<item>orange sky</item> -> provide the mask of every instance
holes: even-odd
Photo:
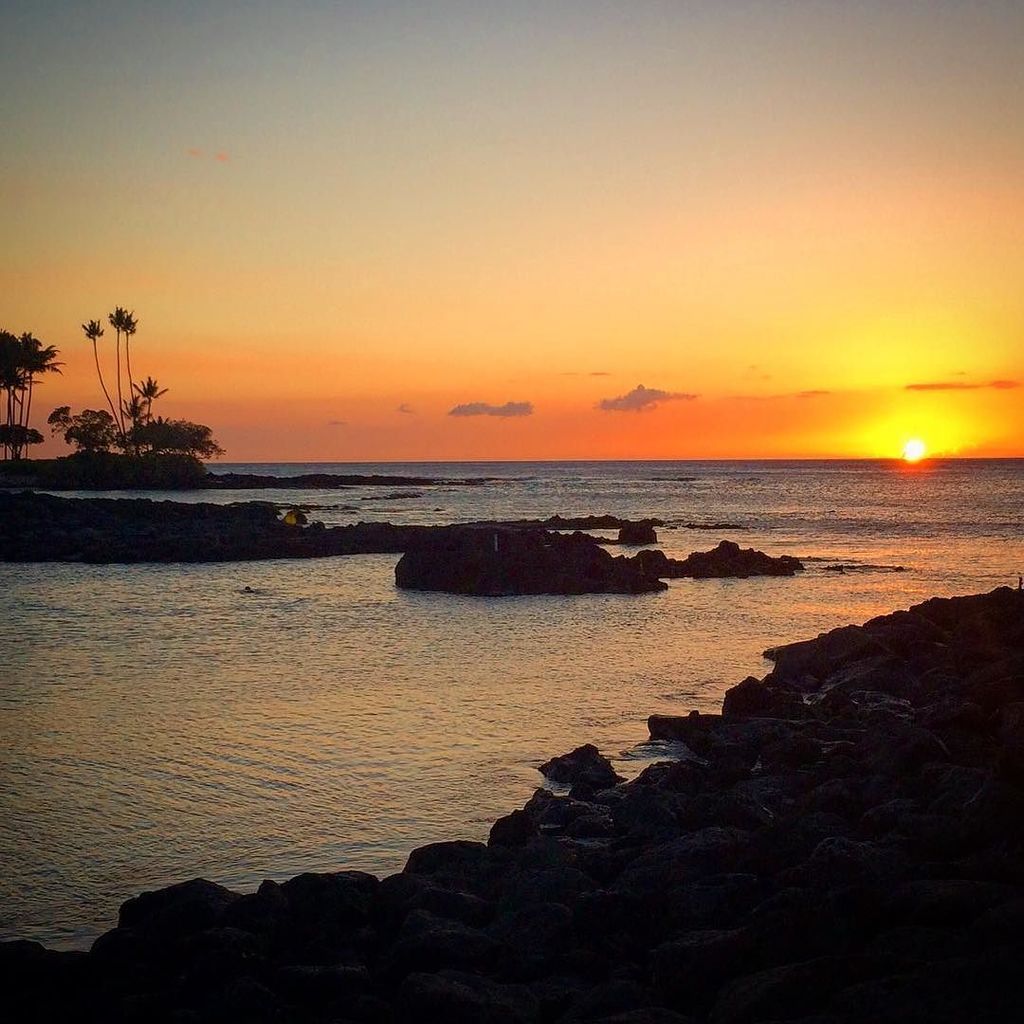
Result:
[[[100,407],[102,399],[79,323],[126,304],[140,317],[133,366],[171,389],[161,411],[210,423],[232,461],[295,460],[893,456],[915,435],[935,454],[1024,455],[1024,287],[1024,72],[1018,53],[1024,18],[1017,4],[850,5],[586,4],[438,4],[428,13],[401,4],[311,3],[145,11],[128,4],[38,4],[11,15],[0,39],[0,83],[15,110],[0,177],[7,243],[0,259],[0,325],[59,346],[67,367],[38,394],[38,426],[55,404]]]

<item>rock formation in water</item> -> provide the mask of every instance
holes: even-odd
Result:
[[[799,559],[791,556],[770,556],[756,549],[742,549],[734,542],[723,540],[712,550],[705,552],[695,552],[681,560],[668,558],[661,550],[640,551],[634,559],[646,570],[661,578],[746,578],[754,576],[791,576],[804,568]]]
[[[651,764],[630,784],[579,776],[606,764],[594,748],[581,748],[543,767],[576,783],[567,797],[539,789],[524,807],[495,823],[488,843],[452,840],[415,849],[402,872],[380,880],[355,871],[302,875],[243,896],[201,878],[137,897],[123,905],[118,925],[84,954],[53,952],[33,942],[0,943],[5,1018],[13,1021],[350,1022],[595,1022],[633,1024],[800,1022],[810,1024],[1007,1022],[1018,1018],[1024,990],[1024,620],[1024,594],[1004,588],[985,595],[939,600],[773,650],[773,672],[730,689],[722,713],[651,717],[651,735],[676,741],[679,760]]]
[[[621,593],[636,594],[666,589],[666,585],[634,561],[621,557],[613,557],[591,538],[579,533],[568,535],[529,530],[505,530],[474,528],[457,530],[433,538],[432,543],[406,551],[395,568],[396,584],[399,588],[484,596],[547,594]]]

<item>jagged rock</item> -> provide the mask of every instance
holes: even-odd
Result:
[[[658,540],[653,522],[648,519],[635,522],[623,522],[619,529],[617,540],[619,544],[628,545],[641,545],[656,544]]]
[[[524,810],[517,810],[496,821],[491,828],[488,841],[489,845],[508,846],[521,846],[538,833],[537,827],[528,813]]]
[[[599,789],[614,785],[622,780],[613,769],[609,760],[602,755],[593,744],[585,744],[568,753],[551,759],[540,766],[539,771],[554,782],[576,785],[582,782],[595,789]]]

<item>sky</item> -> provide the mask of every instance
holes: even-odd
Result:
[[[121,305],[136,311],[132,369],[170,389],[154,411],[210,424],[231,461],[853,457],[897,456],[909,438],[921,438],[933,455],[1024,456],[1024,5],[1017,2],[803,2],[799,0],[460,2],[3,2],[0,6],[0,226],[0,326],[58,346],[65,369],[36,393],[37,429],[52,406],[102,408],[103,398],[81,324]],[[114,331],[99,342],[107,383],[114,378]],[[65,450],[50,440],[39,454]]]

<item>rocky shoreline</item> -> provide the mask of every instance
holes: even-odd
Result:
[[[721,714],[651,717],[651,736],[676,742],[678,759],[649,765],[634,781],[622,784],[596,748],[584,746],[541,767],[564,791],[538,790],[525,806],[493,824],[488,843],[453,841],[415,849],[401,873],[382,879],[358,872],[307,874],[242,895],[200,879],[136,897],[122,906],[118,925],[85,953],[53,952],[29,941],[0,944],[6,1018],[17,1021],[492,1022],[507,1024],[584,1021],[624,1024],[708,1024],[1010,1021],[1018,1015],[1024,992],[1019,970],[1024,940],[1024,592],[1001,588],[988,594],[937,600],[771,651],[774,667],[763,680],[748,678],[726,693]]]

